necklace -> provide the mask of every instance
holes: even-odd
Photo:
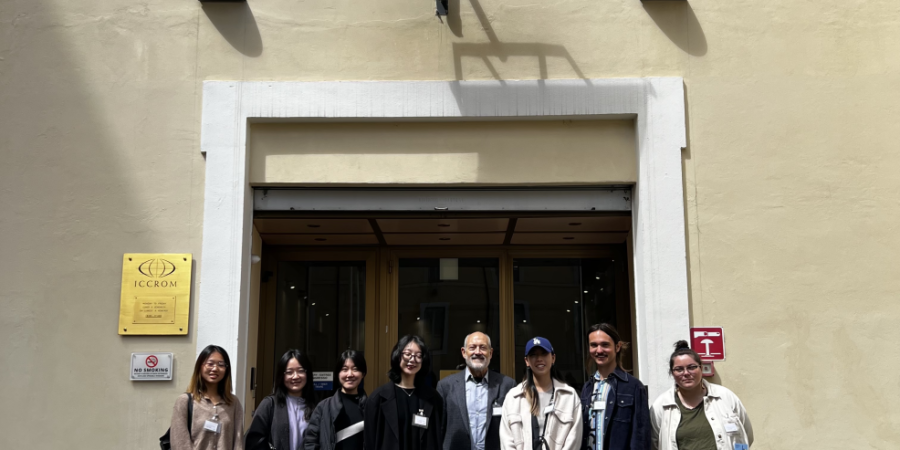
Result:
[[[397,387],[401,388],[401,389],[409,398],[414,392],[415,388],[408,388],[404,387],[399,384],[396,384]]]

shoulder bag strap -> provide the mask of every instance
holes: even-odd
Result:
[[[188,398],[187,413],[187,428],[190,434],[192,430],[192,424],[193,402],[193,398],[191,393],[187,393]]]

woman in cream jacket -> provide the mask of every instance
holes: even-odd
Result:
[[[652,406],[650,411],[652,430],[652,446],[654,450],[675,450],[679,448],[694,450],[747,450],[753,442],[753,434],[751,422],[739,398],[727,388],[702,380],[700,356],[690,349],[685,340],[675,344],[676,350],[670,358],[669,369],[677,385],[659,396]]]
[[[502,406],[500,436],[501,450],[579,450],[582,438],[581,404],[578,392],[563,382],[554,364],[556,358],[551,344],[546,338],[535,337],[526,344],[526,372],[523,382],[511,389],[508,393]]]

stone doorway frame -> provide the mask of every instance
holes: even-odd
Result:
[[[201,149],[206,156],[206,168],[199,298],[195,310],[197,317],[197,353],[212,342],[225,348],[231,355],[235,394],[243,400],[247,389],[247,353],[253,205],[252,189],[248,182],[249,165],[248,134],[250,123],[257,121],[346,121],[463,120],[467,121],[508,120],[610,119],[635,118],[638,181],[634,187],[632,240],[637,368],[653,399],[670,385],[665,363],[676,340],[687,339],[690,327],[681,151],[687,145],[683,78],[678,77],[644,78],[483,81],[266,82],[254,81],[207,81],[203,83]]]

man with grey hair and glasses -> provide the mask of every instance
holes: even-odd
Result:
[[[514,380],[500,373],[489,369],[490,362],[493,355],[490,337],[481,332],[475,332],[466,336],[461,352],[466,364],[465,370],[442,379],[437,386],[437,390],[444,400],[444,414],[445,424],[443,450],[458,450],[462,449],[483,450],[500,449],[499,432],[502,404],[509,390],[515,386]]]

